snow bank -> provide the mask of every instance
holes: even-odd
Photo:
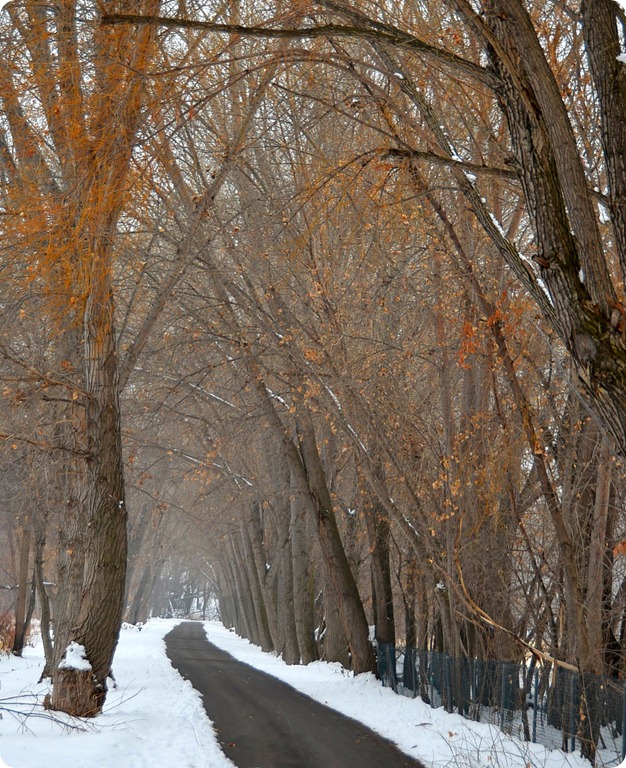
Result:
[[[590,768],[589,763],[575,754],[568,754],[509,738],[494,726],[468,721],[459,715],[449,714],[441,708],[435,710],[418,699],[411,699],[397,695],[390,689],[385,688],[370,674],[354,676],[337,664],[314,662],[306,666],[288,666],[280,658],[262,651],[216,622],[206,622],[205,627],[209,640],[238,659],[280,679],[307,695],[360,722],[397,744],[402,751],[434,768],[477,768],[482,765],[497,768]]]
[[[48,688],[46,684],[35,684],[43,666],[42,647],[26,648],[24,658],[0,657],[0,768],[25,768],[116,768],[233,768],[233,764],[221,751],[198,694],[172,667],[166,656],[163,638],[178,622],[152,620],[139,632],[123,629],[113,665],[118,687],[109,692],[103,714],[93,720],[77,720],[62,715],[52,721],[40,704]]]

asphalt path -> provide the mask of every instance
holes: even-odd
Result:
[[[377,735],[359,723],[343,716],[295,690],[290,686],[237,660],[207,641],[202,623],[185,622],[176,626],[165,638],[167,654],[173,665],[202,695],[205,708],[214,725],[223,752],[240,768],[424,768],[420,763],[403,754],[390,742]]]

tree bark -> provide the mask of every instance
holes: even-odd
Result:
[[[127,517],[125,497],[116,352],[111,291],[106,275],[100,275],[86,304],[85,317],[85,380],[88,393],[85,404],[85,417],[88,454],[87,471],[88,488],[86,513],[85,570],[80,609],[71,633],[72,639],[85,647],[87,658],[92,667],[91,690],[82,674],[73,679],[74,670],[60,669],[58,663],[52,671],[53,691],[49,707],[81,716],[92,716],[100,712],[106,696],[108,678],[122,620],[126,579],[127,547],[126,529]]]
[[[364,498],[364,514],[368,533],[372,587],[372,595],[375,630],[375,636],[378,643],[396,645],[396,635],[389,546],[390,536],[390,527],[388,514],[378,500]]]
[[[290,527],[294,602],[293,607],[296,632],[301,663],[307,664],[317,659],[314,632],[314,600],[312,578],[309,573],[310,565],[310,548],[306,530],[306,520],[301,499],[295,490],[293,478],[291,484],[291,516]]]
[[[28,628],[27,621],[27,603],[29,591],[29,570],[30,548],[31,533],[28,521],[25,521],[21,527],[17,601],[15,613],[15,629],[12,653],[17,656],[21,656],[24,648],[26,633]]]
[[[310,498],[316,518],[318,532],[322,553],[326,568],[326,575],[335,595],[352,656],[352,666],[356,673],[374,670],[373,650],[369,640],[369,630],[363,607],[354,578],[344,551],[332,505],[332,502],[318,451],[312,420],[305,407],[300,410],[297,429],[303,468],[305,470]]]
[[[268,651],[274,650],[273,636],[271,631],[265,594],[262,585],[262,581],[265,577],[265,560],[262,553],[260,540],[261,532],[258,516],[258,505],[252,505],[245,515],[246,522],[241,531],[242,544],[244,553],[244,559],[241,565],[245,567],[250,591],[250,595],[256,618],[256,624],[258,628],[258,642],[263,650]]]
[[[622,280],[626,279],[626,65],[617,58],[623,51],[620,45],[617,23],[617,8],[614,0],[583,0],[581,7],[585,44],[600,108],[602,137],[608,184],[610,211],[622,273]]]

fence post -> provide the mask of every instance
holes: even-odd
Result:
[[[575,752],[576,748],[576,692],[577,674],[572,672],[571,677],[570,712],[570,752]]]
[[[431,703],[435,700],[434,697],[434,682],[433,659],[433,652],[428,652],[428,678],[429,682],[430,696],[431,706],[435,706]]]
[[[626,757],[626,683],[623,683],[623,689],[622,696],[623,700],[622,717],[622,735],[621,758],[622,762]]]
[[[501,701],[500,705],[501,709],[500,724],[500,728],[504,733],[505,725],[505,716],[506,694],[506,666],[504,662],[500,662],[501,682]]]
[[[509,730],[515,707],[515,703],[514,694],[516,689],[515,682],[516,677],[519,677],[519,670],[516,663],[505,661],[499,663],[501,678],[501,731],[508,732],[507,727],[507,718],[509,721]]]
[[[534,677],[533,707],[533,717],[532,738],[532,742],[536,744],[537,731],[538,703],[539,673],[538,668],[535,668]]]
[[[412,698],[415,698],[418,694],[418,674],[417,663],[418,657],[416,648],[408,645],[405,649],[403,672],[403,686],[406,691],[407,688],[412,691]]]
[[[395,645],[388,643],[379,643],[377,650],[378,674],[383,686],[390,687],[397,693],[396,657],[396,652]]]
[[[453,713],[452,694],[452,675],[451,670],[452,660],[450,656],[446,654],[445,656],[446,662],[445,666],[446,670],[446,709],[449,713]]]

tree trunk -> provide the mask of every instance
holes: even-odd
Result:
[[[293,565],[290,536],[286,530],[275,554],[273,568],[277,568],[277,612],[278,644],[276,650],[287,664],[297,664],[301,662],[296,628],[294,608],[295,604],[293,588]]]
[[[50,602],[45,583],[43,567],[43,557],[45,542],[45,525],[40,529],[36,527],[36,533],[37,539],[35,552],[34,571],[34,576],[37,593],[39,597],[42,644],[44,648],[45,663],[41,678],[49,677],[52,668],[53,650],[53,644],[51,630],[51,619]]]
[[[253,523],[248,515],[248,525],[244,525],[241,532],[241,536],[244,553],[244,558],[240,565],[245,568],[250,592],[250,597],[256,617],[256,624],[258,628],[258,642],[264,651],[274,650],[273,638],[271,633],[264,591],[261,584],[261,580],[265,575],[265,562],[259,549],[260,545],[258,538],[260,534],[260,525]],[[254,535],[255,543],[251,540]],[[260,555],[262,562],[258,561]],[[256,514],[254,509],[252,515]]]
[[[83,475],[85,471],[84,462],[75,460],[68,454],[63,454],[61,459],[52,466],[59,480],[60,522],[58,530],[58,548],[56,574],[56,592],[52,600],[52,609],[54,620],[54,636],[53,653],[44,673],[44,677],[52,677],[52,671],[60,662],[67,647],[72,640],[71,632],[79,612],[83,585],[85,556],[84,533],[81,517],[83,512],[86,483]],[[77,405],[73,403],[59,414],[59,425],[56,431],[59,440],[64,444],[76,449],[80,448],[80,415]],[[69,346],[66,340],[66,350],[70,355]]]
[[[31,531],[27,520],[21,529],[21,532],[18,583],[18,590],[15,617],[15,632],[12,653],[17,656],[21,656],[25,642],[27,627],[27,601],[29,590],[29,564]]]
[[[254,644],[261,645],[261,635],[258,625],[258,621],[252,597],[248,574],[245,561],[240,552],[238,540],[231,539],[232,562],[230,566],[231,577],[234,581],[237,593],[237,601],[236,601],[238,621],[235,626],[237,632],[250,640]]]
[[[71,669],[61,669],[57,663],[52,671],[53,691],[48,706],[79,716],[92,716],[100,712],[106,696],[107,684],[123,614],[127,556],[126,515],[117,369],[118,361],[114,333],[110,275],[106,271],[94,279],[92,295],[88,299],[85,310],[85,378],[87,394],[85,401],[85,418],[88,453],[87,470],[87,536],[85,542],[85,569],[80,608],[75,625],[70,631],[72,640],[84,646],[91,669],[90,677]]]
[[[18,25],[27,32],[25,42],[36,77],[34,87],[52,135],[45,141],[50,153],[56,152],[54,180],[46,177],[46,162],[40,153],[28,183],[38,196],[31,206],[46,212],[44,241],[36,253],[38,275],[50,300],[45,308],[61,339],[59,346],[72,371],[81,371],[64,418],[70,439],[63,444],[76,451],[65,475],[66,486],[79,491],[65,494],[67,519],[62,522],[60,572],[69,578],[60,580],[55,612],[56,624],[54,658],[51,670],[53,689],[46,706],[86,717],[101,711],[122,618],[127,554],[126,523],[119,398],[118,355],[114,325],[113,276],[118,221],[126,201],[129,168],[138,128],[144,116],[145,81],[142,74],[153,53],[154,30],[106,30],[97,24],[91,25],[88,36],[77,33],[77,3],[57,3],[49,16],[36,13],[36,3],[28,3]],[[83,646],[91,669],[86,673],[58,666],[71,640]],[[146,0],[135,4],[142,12],[155,13],[159,6],[158,0]],[[108,4],[111,10],[128,8],[126,0]]]
[[[624,74],[624,62],[617,58],[623,53],[617,21],[617,8],[614,0],[582,0],[581,5],[585,45],[600,107],[602,138],[608,184],[610,213],[615,234],[615,245],[619,256],[623,280],[626,279],[626,130],[626,78]]]
[[[139,584],[135,591],[131,605],[126,619],[132,624],[136,624],[145,619],[144,613],[149,595],[150,587],[153,583],[152,566],[150,562],[144,568]]]
[[[312,583],[312,579],[309,574],[310,562],[310,551],[309,540],[306,533],[306,521],[300,497],[295,491],[292,480],[291,503],[291,520],[290,524],[293,586],[293,595],[294,599],[293,608],[300,659],[303,664],[308,664],[317,658],[314,633],[314,599]]]
[[[364,506],[370,549],[370,558],[375,631],[376,641],[380,643],[395,645],[396,641],[393,594],[392,590],[389,546],[390,530],[388,514],[381,504],[374,500],[370,502],[366,501]]]
[[[333,589],[349,645],[352,658],[352,667],[356,673],[374,670],[374,654],[369,638],[368,624],[356,584],[343,548],[333,509],[330,495],[319,455],[312,420],[305,407],[300,411],[300,420],[298,426],[298,436],[303,466],[306,473],[309,497],[316,518],[317,528],[329,586]]]

